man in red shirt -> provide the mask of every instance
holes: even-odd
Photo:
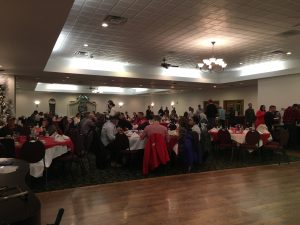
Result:
[[[293,104],[293,106],[289,106],[284,112],[283,118],[283,122],[286,129],[288,129],[289,133],[289,139],[288,146],[289,148],[294,147],[296,146],[297,142],[297,129],[296,125],[300,120],[300,115],[299,108],[297,104]]]

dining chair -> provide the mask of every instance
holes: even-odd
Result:
[[[231,150],[231,161],[233,160],[234,150],[236,146],[236,144],[232,141],[231,136],[228,130],[226,129],[220,129],[218,132],[218,141],[217,146],[219,151]]]
[[[160,165],[166,165],[169,161],[170,159],[165,139],[162,134],[155,133],[151,135],[147,138],[147,139],[144,152],[143,167],[143,175],[147,175],[149,171],[156,169]]]
[[[4,139],[0,139],[0,144],[2,144],[1,149],[0,157],[11,158],[15,158],[15,144],[14,139],[10,138],[2,138]]]
[[[22,145],[20,153],[20,158],[28,162],[29,163],[36,163],[42,160],[43,160],[44,169],[45,173],[45,182],[47,186],[48,179],[47,168],[45,164],[45,147],[43,143],[41,141],[37,140],[29,140],[31,141],[27,141]]]
[[[245,150],[246,150],[250,153],[257,151],[259,151],[260,158],[261,156],[260,147],[259,149],[260,134],[255,130],[249,130],[246,135],[245,139],[245,143],[241,144],[240,145],[240,149]]]
[[[289,158],[287,154],[286,153],[286,149],[285,149],[288,143],[289,135],[288,131],[284,129],[279,129],[281,130],[278,130],[273,141],[267,143],[263,146],[263,150],[272,151],[272,153],[280,153],[280,157],[278,158],[278,162],[279,166],[281,162],[281,156],[284,156],[289,164]]]
[[[58,211],[55,221],[53,224],[46,224],[49,225],[60,225],[60,223],[62,219],[62,217],[64,213],[64,209],[62,208],[61,207]]]

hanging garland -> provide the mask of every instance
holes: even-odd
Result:
[[[6,100],[6,92],[7,88],[6,86],[6,82],[5,82],[1,84],[0,85],[0,118],[2,121],[6,121],[6,118],[10,116],[12,116],[13,112],[12,107],[12,101],[10,100]]]

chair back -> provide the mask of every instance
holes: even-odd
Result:
[[[34,163],[38,162],[44,158],[45,154],[45,148],[44,144],[40,141],[26,141],[22,146],[20,153],[20,158],[30,163]]]
[[[218,132],[218,139],[220,144],[230,144],[232,143],[231,136],[228,130],[224,129],[220,129]]]
[[[255,130],[249,130],[246,135],[245,140],[247,144],[252,145],[257,145],[259,142],[260,138],[260,134]]]
[[[280,130],[279,142],[282,147],[286,147],[288,143],[289,138],[289,134],[287,130],[283,129]]]
[[[117,148],[121,151],[128,149],[129,149],[129,140],[127,136],[128,135],[122,134],[117,134],[116,136],[116,140]]]
[[[156,168],[161,164],[165,165],[170,159],[165,139],[162,134],[161,134],[156,133],[149,136],[146,143],[144,152],[143,167],[143,173],[144,175],[148,174],[149,170],[152,170]]]
[[[10,138],[3,138],[5,139],[0,139],[0,143],[2,144],[1,156],[3,157],[10,158],[14,158],[15,156],[15,144],[14,139]]]

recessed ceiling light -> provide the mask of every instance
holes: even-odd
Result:
[[[138,86],[142,87],[144,85],[141,84]]]
[[[288,52],[285,54],[290,55],[292,54],[292,52]]]
[[[108,24],[104,22],[102,23],[102,27],[108,27]]]
[[[67,76],[66,79],[67,79],[71,78]]]
[[[1,68],[4,66],[0,65],[0,69]]]
[[[213,88],[216,88],[218,86],[214,85]]]
[[[242,65],[244,63],[241,62],[238,64]]]
[[[88,47],[88,44],[85,44],[82,46],[87,47]]]
[[[65,82],[65,80],[62,80],[62,82]]]

